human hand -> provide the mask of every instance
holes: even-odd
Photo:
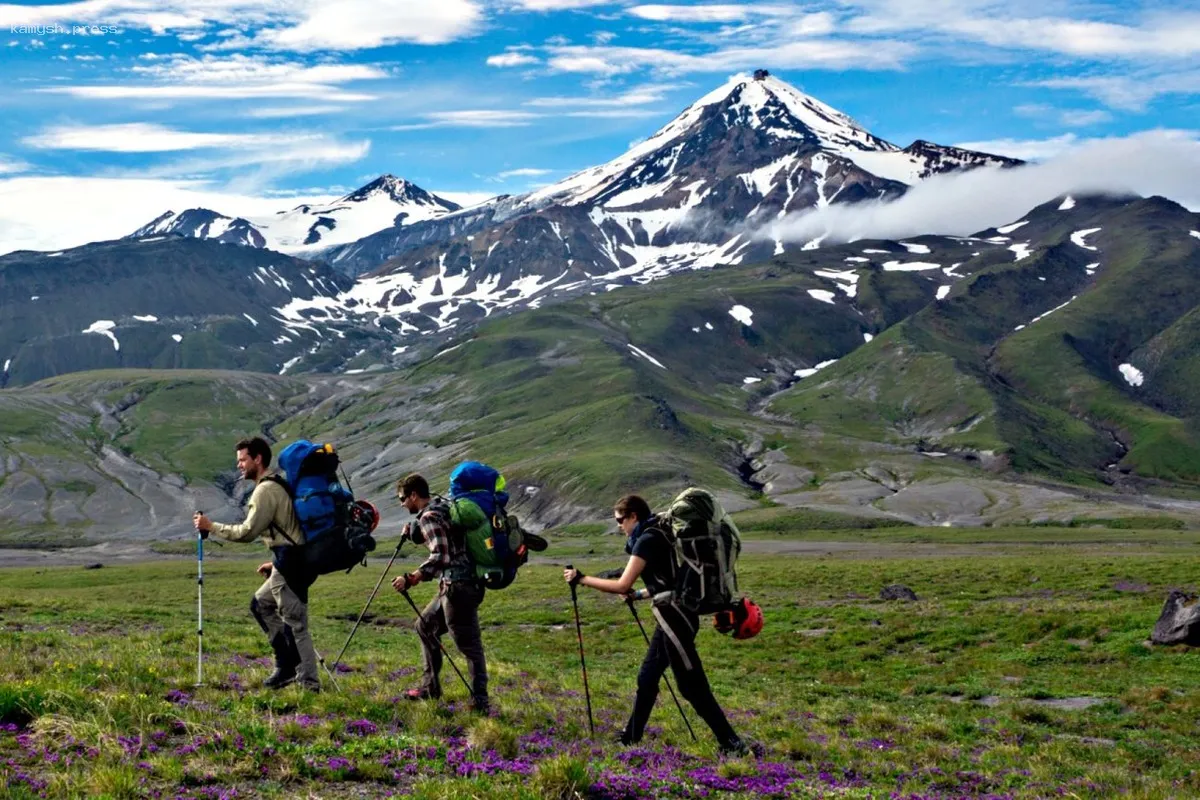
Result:
[[[423,576],[418,570],[412,573],[402,574],[393,580],[392,585],[395,590],[402,593],[422,582]]]
[[[269,577],[273,571],[273,563],[268,561],[260,565],[257,569],[256,572],[264,577]]]

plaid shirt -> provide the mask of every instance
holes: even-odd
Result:
[[[470,559],[466,549],[464,536],[451,536],[449,503],[440,496],[434,496],[428,506],[418,515],[417,523],[431,555],[417,568],[427,581],[440,576],[447,580],[470,576]]]

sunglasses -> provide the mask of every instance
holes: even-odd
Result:
[[[618,524],[622,524],[629,516],[627,513],[626,515],[616,516],[614,521]]]

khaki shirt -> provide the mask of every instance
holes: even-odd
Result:
[[[290,545],[304,544],[305,537],[296,517],[290,496],[285,488],[275,481],[264,476],[257,481],[249,501],[245,520],[239,524],[213,523],[210,534],[224,540],[236,542],[248,542],[261,536],[269,548]]]

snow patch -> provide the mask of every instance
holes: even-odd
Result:
[[[1064,199],[1057,210],[1062,211],[1072,210],[1076,205],[1074,197],[1068,195]]]
[[[284,363],[279,373],[281,375],[285,374],[287,371],[301,360],[301,356],[298,356],[291,359]]]
[[[816,300],[830,304],[835,304],[833,292],[826,290],[814,290],[808,290],[808,294]]]
[[[243,316],[248,320],[256,327],[258,326],[257,320],[248,314],[243,312]]]
[[[857,283],[860,277],[857,272],[850,270],[841,271],[833,270],[815,270],[814,275],[836,281],[838,282],[838,288],[847,294],[851,298],[855,297],[857,292]]]
[[[866,332],[863,333],[864,342],[868,343],[872,341],[874,337],[872,333]]]
[[[1028,220],[1021,220],[1021,221],[1001,227],[996,228],[997,231],[1002,234],[1009,234],[1023,226],[1028,224]]]
[[[1024,243],[1020,243],[1009,246],[1008,249],[1015,254],[1015,261],[1023,260],[1031,255],[1031,250],[1028,242]]]
[[[904,242],[898,242],[903,246],[911,253],[916,254],[929,254],[931,251],[929,247],[923,244]]]
[[[953,286],[947,285],[943,285],[938,288],[936,295],[936,300],[943,300],[950,292]]]
[[[800,369],[795,371],[794,376],[800,378],[806,378],[827,367],[837,362],[837,359],[833,359],[818,363],[814,368]]]
[[[744,326],[752,326],[752,310],[745,306],[740,304],[732,307],[728,313]]]
[[[182,335],[178,334],[174,334],[170,337],[177,343],[180,343],[182,340]]]
[[[757,383],[762,382],[763,379],[759,377],[745,377],[742,384],[749,385]]]
[[[1092,251],[1097,251],[1098,248],[1086,244],[1085,238],[1102,229],[1098,227],[1096,228],[1085,229],[1072,233],[1070,239],[1076,245],[1082,248]]]
[[[920,271],[934,269],[942,269],[941,264],[922,262],[916,262],[902,263],[897,261],[884,262],[883,267],[885,271],[899,271],[903,272],[914,271]]]
[[[1086,265],[1085,270],[1088,275],[1094,275],[1096,270],[1101,264],[1097,262],[1092,264]]]
[[[99,320],[92,323],[88,328],[83,330],[82,333],[94,333],[106,336],[113,342],[114,350],[119,351],[120,347],[118,339],[112,331],[116,326],[114,321],[108,320]]]
[[[873,249],[865,249],[861,252],[864,254],[871,254],[890,255],[892,251]]]
[[[1053,313],[1064,308],[1077,298],[1077,295],[1071,297],[1069,300],[1058,306],[1032,319],[1028,324],[1031,325],[1043,319]],[[1013,330],[1020,330],[1025,327],[1025,324],[1017,327]]]
[[[3,373],[6,374],[9,372],[9,368],[11,364],[11,358],[6,360],[4,364]]]
[[[134,319],[138,321],[145,322],[157,322],[158,318],[153,315],[134,315]]]
[[[714,329],[711,323],[707,322],[706,322],[704,326],[705,328],[706,329],[710,331],[714,330]]]
[[[665,365],[639,348],[629,343],[627,346],[636,356],[643,358],[659,368],[666,370]]]
[[[1198,239],[1200,239],[1200,231],[1196,231],[1192,230],[1194,231],[1189,231],[1190,235]]]
[[[1141,386],[1144,381],[1144,375],[1139,369],[1128,363],[1119,364],[1119,370],[1128,384],[1132,386]]]
[[[869,259],[855,256],[847,257],[843,260],[847,262],[864,263],[869,263]]]

